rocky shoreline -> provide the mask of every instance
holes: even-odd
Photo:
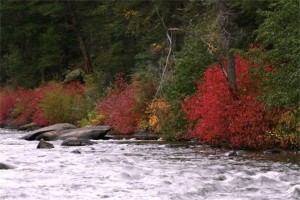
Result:
[[[159,140],[159,135],[153,132],[144,130],[138,131],[130,135],[119,135],[112,133],[112,130],[110,126],[103,125],[101,126],[87,126],[79,128],[72,124],[66,123],[60,123],[44,127],[38,127],[35,123],[31,123],[17,128],[16,127],[12,128],[22,131],[27,131],[26,135],[21,138],[22,139],[30,141],[39,141],[37,148],[55,148],[49,141],[62,140],[61,146],[81,146],[92,145],[96,143],[91,141],[92,140],[123,139],[149,140]]]
[[[47,149],[55,147],[48,141],[62,140],[61,146],[83,146],[97,144],[90,140],[104,140],[113,139],[120,140],[124,139],[143,140],[148,140],[159,141],[161,140],[158,134],[150,131],[144,130],[138,131],[130,135],[117,135],[113,133],[111,127],[106,125],[100,126],[89,126],[78,128],[72,124],[66,123],[60,123],[40,128],[33,123],[31,123],[18,128],[18,130],[27,131],[25,135],[21,139],[32,141],[39,141],[37,148],[45,148]],[[268,149],[269,150],[262,151],[263,155],[282,154],[286,154],[292,152],[298,155],[300,150],[288,151],[276,148]],[[225,147],[226,151],[225,156],[242,156],[246,154],[244,150],[231,150]],[[197,142],[193,142],[184,142],[184,145],[194,144],[198,144]],[[183,142],[179,142],[181,146]],[[260,151],[254,151],[257,152],[262,152]],[[221,147],[217,147],[220,149]]]

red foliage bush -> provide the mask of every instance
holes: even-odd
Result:
[[[6,89],[2,90],[0,96],[1,96],[0,101],[0,125],[20,126],[21,125],[32,122],[33,115],[35,114],[40,98],[38,98],[38,94],[36,91],[28,89],[28,90],[22,89],[24,88],[19,88],[19,89],[15,91]]]
[[[11,122],[13,123],[13,125],[17,126],[24,125],[24,124],[32,122],[32,116],[34,112],[38,102],[35,96],[35,92],[32,90],[19,89],[15,94],[16,96],[16,101],[14,105],[13,111],[11,113],[11,117],[15,120]]]
[[[10,113],[11,113],[15,104],[17,97],[16,99],[16,95],[11,89],[7,88],[2,88],[0,92],[0,126],[1,126],[9,124]]]
[[[220,66],[216,65],[211,66],[204,74],[203,80],[198,85],[197,93],[185,100],[182,104],[182,109],[186,114],[186,118],[191,124],[189,132],[193,136],[207,143],[211,143],[217,145],[230,145],[236,148],[245,148],[256,149],[263,148],[268,144],[265,132],[268,128],[268,122],[265,117],[265,107],[263,103],[256,100],[257,95],[261,92],[259,88],[259,81],[252,79],[249,70],[251,66],[250,62],[237,56],[236,59],[236,71],[237,77],[238,93],[230,91],[230,86],[223,74]]]
[[[142,88],[149,83],[142,83],[146,85],[141,86],[139,81],[135,81],[133,80],[131,84],[127,84],[124,78],[120,75],[118,75],[115,82],[114,86],[107,91],[107,96],[100,101],[97,107],[97,112],[105,116],[105,123],[111,126],[116,133],[121,134],[129,134],[137,130],[139,127],[140,122],[144,117],[147,106],[146,94],[151,93],[151,90],[146,91],[142,89]]]
[[[133,86],[127,85],[125,79],[119,76],[116,80],[115,86],[107,91],[107,96],[103,99],[102,99],[97,108],[98,112],[105,115],[105,122],[111,126],[117,133],[126,134],[130,133],[136,130],[136,128],[138,125],[139,113],[134,110],[137,104],[135,97],[135,92]]]
[[[39,124],[45,125],[49,124],[60,123],[71,123],[76,124],[80,119],[86,115],[87,111],[87,106],[84,101],[83,94],[84,96],[84,85],[77,83],[72,83],[64,85],[56,83],[52,83],[50,84],[38,89],[41,97],[34,116],[33,120]]]
[[[81,103],[79,97],[82,97],[84,93],[84,85],[77,83],[72,83],[65,85],[58,84],[56,83],[43,86],[35,90],[27,89],[19,89],[15,91],[7,88],[0,91],[0,125],[7,125],[18,126],[23,125],[27,123],[34,122],[42,126],[48,125],[54,123],[61,122],[59,116],[67,114],[68,122],[74,122],[80,118],[82,113],[83,108],[80,110],[80,105],[76,105],[76,103]],[[68,101],[61,102],[62,98],[63,100],[67,99]],[[52,96],[48,94],[57,94]],[[55,115],[56,112],[59,115]],[[49,103],[49,99],[51,100]],[[61,104],[66,103],[63,105]]]

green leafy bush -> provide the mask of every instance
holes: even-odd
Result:
[[[180,112],[181,108],[180,104],[183,99],[187,96],[194,94],[197,88],[197,80],[201,78],[208,65],[213,62],[213,56],[207,50],[207,48],[200,39],[194,36],[186,37],[181,51],[176,53],[176,56],[173,74],[163,87],[163,94],[164,98],[168,105],[168,115],[162,115],[160,119],[161,125],[161,132],[164,139],[169,140],[176,140],[180,138],[184,138],[187,130],[187,126],[186,121],[184,118],[184,114]]]
[[[60,84],[56,83],[51,83],[50,85],[44,88],[45,90],[43,97],[41,100],[40,105],[41,112],[45,119],[49,124],[68,122],[69,123],[77,124],[79,120],[85,117],[88,111],[86,103],[83,95],[84,93],[83,86],[77,83],[72,83],[65,85]]]
[[[270,132],[270,133],[273,137],[280,147],[288,149],[299,149],[300,147],[300,107],[295,107],[294,109],[290,109],[280,110],[277,109],[273,111],[273,115],[271,115],[274,123],[275,123],[274,127]]]

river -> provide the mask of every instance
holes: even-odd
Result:
[[[241,156],[229,157],[224,150],[191,143],[179,144],[169,144],[161,142],[126,140],[100,140],[92,146],[76,147],[60,147],[61,141],[53,141],[55,149],[36,149],[37,141],[27,141],[19,139],[25,133],[11,130],[0,129],[0,163],[10,164],[15,169],[0,170],[0,199],[7,200],[33,200],[37,199],[42,200],[97,200],[102,199],[119,200],[204,200],[208,199],[215,200],[287,200],[300,199],[300,154],[291,153],[287,155],[265,155],[261,153],[252,153],[246,152]],[[71,152],[78,149],[77,153]]]

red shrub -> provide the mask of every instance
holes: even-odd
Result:
[[[142,91],[139,85],[136,81],[128,85],[125,80],[119,75],[116,80],[114,87],[109,89],[105,98],[100,101],[97,108],[97,112],[105,116],[105,122],[113,128],[116,133],[123,134],[129,134],[135,131],[139,128],[139,123],[143,118],[145,114],[146,106],[145,102],[138,101],[143,96],[142,92],[148,92],[146,91]]]
[[[53,83],[39,88],[35,90],[27,89],[19,89],[15,91],[8,89],[2,89],[0,92],[0,125],[8,124],[10,125],[19,126],[27,123],[34,122],[42,126],[48,125],[52,123],[62,122],[60,121],[62,114],[68,122],[76,122],[85,113],[84,108],[82,108],[83,103],[81,98],[84,93],[84,88],[82,84],[76,83],[71,83],[66,85],[62,85],[57,83]]]
[[[5,88],[0,90],[0,126],[5,125],[7,125],[9,122],[10,114],[12,111],[14,107],[16,100],[16,95],[11,89]]]
[[[235,94],[229,90],[230,87],[223,74],[221,68],[217,65],[211,66],[204,74],[203,80],[198,85],[197,93],[185,100],[182,105],[182,109],[186,114],[186,119],[191,123],[190,130],[191,135],[205,142],[220,145],[231,145],[238,148],[263,148],[266,143],[266,136],[264,134],[268,127],[268,123],[265,119],[265,108],[263,103],[256,101],[256,96],[260,93],[258,81],[251,78],[251,74],[249,72],[250,62],[239,57],[236,57],[236,68],[237,76],[238,94]]]
[[[39,111],[39,103],[43,96],[43,91],[38,89],[39,90],[23,89],[21,88],[15,91],[11,90],[2,91],[0,95],[0,125],[5,125],[3,124],[9,125],[18,126],[35,121],[40,125],[46,125],[48,124],[40,115],[40,120],[35,120],[36,116]]]
[[[118,77],[116,81],[115,88],[111,88],[109,89],[106,97],[99,103],[98,108],[98,112],[106,116],[105,122],[111,126],[116,132],[126,134],[133,132],[136,128],[138,123],[138,118],[137,113],[133,110],[137,103],[134,97],[134,89],[131,87],[125,84],[125,80],[120,77]]]
[[[32,103],[35,99],[34,92],[33,90],[28,90],[22,89],[20,90],[19,90],[15,93],[16,97],[16,101],[14,105],[13,111],[11,113],[11,117],[15,118],[14,119],[13,124],[16,126],[24,125],[24,124],[32,122],[31,121],[32,113],[34,113],[34,111],[35,107],[32,104]]]
[[[45,91],[50,90],[50,87],[48,86],[44,86],[34,91],[34,95],[35,97],[33,101],[31,103],[31,107],[33,112],[32,115],[32,121],[37,123],[38,125],[43,126],[49,125],[49,123],[46,119],[44,115],[44,113],[42,109],[41,103],[40,103],[42,99],[44,96]]]

